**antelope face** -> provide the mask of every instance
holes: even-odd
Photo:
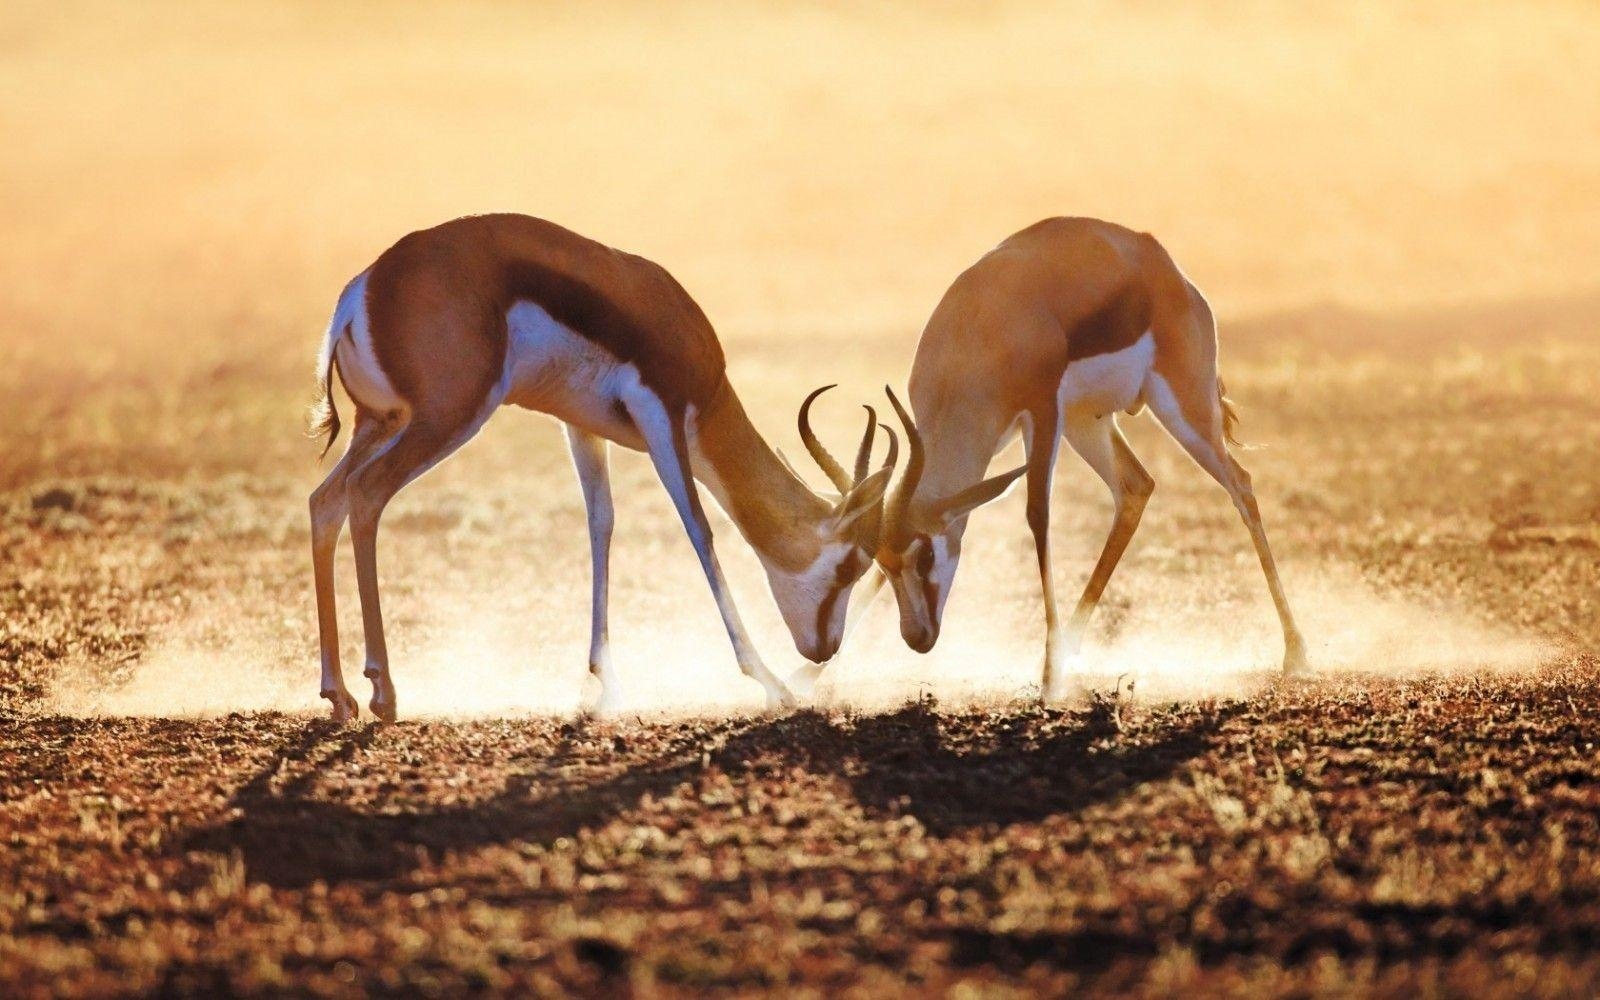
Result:
[[[814,499],[811,513],[796,515],[810,520],[815,544],[807,549],[799,568],[785,568],[763,557],[769,585],[798,651],[811,662],[822,663],[834,657],[843,641],[851,589],[873,564],[872,553],[878,548],[883,501],[899,448],[891,431],[888,459],[882,467],[869,473],[874,437],[878,425],[875,412],[867,406],[867,427],[857,451],[853,474],[845,470],[818,441],[809,423],[809,407],[828,386],[810,393],[799,410],[799,431],[807,449],[840,493],[836,500]]]
[[[878,558],[894,592],[900,613],[902,637],[909,647],[920,653],[930,652],[938,640],[943,612],[960,557],[961,533],[954,525],[931,533],[921,531],[908,531],[901,534],[905,541],[901,549],[880,551]]]
[[[885,502],[878,561],[893,588],[900,611],[902,637],[910,648],[922,654],[931,650],[938,640],[943,611],[960,557],[961,540],[969,513],[1003,495],[1026,470],[1026,466],[990,478],[946,496],[928,498],[917,493],[926,459],[921,433],[892,390],[885,390],[905,430],[910,451],[905,473],[893,496]]]
[[[787,571],[771,565],[766,566],[770,587],[799,653],[812,662],[823,663],[835,656],[843,640],[848,606],[852,588],[872,565],[872,556],[866,548],[852,540],[830,539],[824,543],[815,559],[801,571]]]

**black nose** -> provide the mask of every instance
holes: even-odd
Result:
[[[928,653],[936,645],[938,634],[936,630],[921,628],[914,630],[903,630],[903,637],[909,647],[919,654]]]
[[[825,663],[831,660],[837,653],[839,646],[825,639],[821,642],[799,650],[804,657],[814,663]]]

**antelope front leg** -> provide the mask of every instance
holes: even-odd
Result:
[[[1066,629],[1066,643],[1071,655],[1077,655],[1097,604],[1139,525],[1146,505],[1154,489],[1154,480],[1138,461],[1116,424],[1114,415],[1064,421],[1063,437],[1107,485],[1113,505],[1112,524],[1101,552]]]
[[[1045,657],[1042,667],[1040,697],[1043,703],[1058,700],[1068,693],[1078,650],[1078,641],[1064,633],[1059,619],[1050,556],[1050,498],[1053,482],[1053,472],[1061,438],[1059,418],[1053,405],[1031,414],[1026,430],[1028,438],[1027,503],[1027,522],[1034,538],[1046,623]]]
[[[1050,558],[1048,499],[1048,481],[1044,488],[1045,498],[1037,505],[1030,499],[1028,510],[1028,520],[1034,536],[1046,622],[1045,651],[1042,667],[1040,697],[1046,703],[1059,700],[1070,693],[1072,680],[1077,672],[1080,644],[1077,636],[1062,629],[1057,609]]]
[[[1285,653],[1281,670],[1286,677],[1302,675],[1308,671],[1306,642],[1293,616],[1268,542],[1249,474],[1229,455],[1228,462],[1233,478],[1228,488],[1249,531],[1269,587],[1269,591],[1280,619],[1285,645]]]
[[[748,636],[733,600],[712,545],[712,534],[691,475],[688,445],[683,416],[670,416],[664,405],[651,394],[641,391],[626,402],[630,416],[645,438],[652,463],[672,499],[700,561],[732,644],[741,671],[762,685],[766,693],[769,706],[796,707],[796,701],[786,686],[765,665]]]
[[[621,688],[611,665],[608,632],[609,552],[614,520],[614,510],[609,481],[607,444],[604,439],[569,424],[566,428],[568,442],[585,501],[592,558],[592,621],[588,671],[599,682],[600,694],[593,708],[601,714],[613,713],[621,704]]]

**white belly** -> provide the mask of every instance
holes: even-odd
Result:
[[[503,379],[506,402],[545,413],[629,447],[642,447],[642,439],[623,411],[624,394],[639,389],[638,371],[596,344],[562,325],[536,303],[518,302],[507,313],[508,344]]]
[[[1139,404],[1154,355],[1154,336],[1148,331],[1133,344],[1119,351],[1087,357],[1073,362],[1065,369],[1058,391],[1059,412],[1064,416],[1070,412],[1088,413],[1098,416],[1133,408]]]

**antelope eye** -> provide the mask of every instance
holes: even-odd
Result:
[[[932,572],[934,560],[934,556],[930,542],[923,541],[920,545],[917,553],[915,567],[918,573],[925,576]]]

